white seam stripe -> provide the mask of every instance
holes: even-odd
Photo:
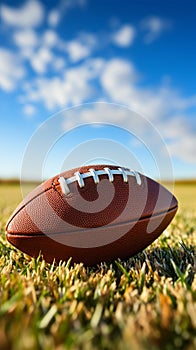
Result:
[[[112,170],[107,167],[104,168],[104,169],[106,173],[108,176],[110,182],[113,182],[114,180],[114,179],[113,175]]]
[[[64,177],[59,177],[59,180],[58,180],[61,187],[61,191],[62,189],[63,194],[69,194],[70,192],[70,190]]]
[[[99,183],[99,176],[102,175],[107,175],[110,182],[111,182],[115,181],[113,175],[122,175],[123,179],[124,182],[128,182],[128,176],[134,176],[138,185],[141,185],[141,179],[139,173],[133,170],[127,169],[122,168],[114,169],[105,168],[101,170],[95,170],[91,168],[88,172],[84,173],[77,172],[71,177],[66,179],[63,177],[59,177],[58,181],[61,187],[63,194],[69,194],[70,190],[68,185],[76,181],[77,181],[80,187],[81,188],[85,186],[85,184],[84,179],[87,178],[92,177],[95,183]]]

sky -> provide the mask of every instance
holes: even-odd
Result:
[[[46,1],[36,0],[14,1],[0,1],[0,147],[1,157],[0,178],[21,177],[28,170],[28,178],[48,178],[64,170],[84,164],[100,162],[119,164],[142,172],[152,177],[177,178],[196,178],[196,92],[195,88],[196,74],[196,29],[195,24],[196,2],[192,0],[167,0],[163,1],[149,0],[82,0]]]

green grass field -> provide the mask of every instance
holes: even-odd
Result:
[[[0,350],[32,350],[36,349],[51,350],[73,349],[78,350],[104,349],[121,350],[171,350],[175,349],[194,350],[196,346],[196,261],[195,253],[196,234],[196,184],[176,184],[175,193],[179,201],[179,211],[172,223],[165,231],[160,238],[144,251],[126,261],[117,261],[110,264],[105,264],[92,268],[86,268],[81,264],[71,267],[69,262],[65,262],[57,266],[48,264],[40,259],[32,259],[20,252],[9,244],[5,238],[5,225],[9,216],[21,199],[20,190],[18,184],[0,184],[0,227],[1,231],[0,240]]]

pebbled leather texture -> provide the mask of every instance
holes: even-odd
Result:
[[[176,198],[166,189],[155,181],[145,176],[140,174],[141,185],[138,185],[134,176],[128,176],[128,183],[123,181],[122,175],[114,175],[114,182],[110,183],[107,175],[101,175],[99,184],[95,184],[92,177],[86,178],[84,187],[80,188],[77,182],[69,184],[70,194],[64,195],[58,180],[60,175],[66,178],[72,177],[77,170],[84,174],[91,168],[99,170],[107,166],[111,169],[115,169],[119,167],[107,165],[91,165],[67,171],[46,181],[30,193],[15,210],[7,225],[7,238],[9,242],[24,252],[35,257],[41,252],[47,262],[52,262],[55,257],[55,261],[66,260],[71,256],[74,262],[83,262],[89,266],[102,261],[110,261],[119,257],[126,258],[135,254],[146,247],[155,240],[168,225],[176,213],[178,205]]]

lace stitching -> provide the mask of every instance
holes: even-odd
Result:
[[[141,178],[139,173],[133,170],[128,169],[119,167],[118,169],[111,169],[107,167],[103,168],[105,169],[100,170],[96,170],[92,168],[89,169],[88,172],[84,173],[80,173],[79,171],[75,172],[73,176],[69,178],[65,178],[61,176],[58,180],[61,187],[62,193],[66,195],[70,193],[69,183],[70,184],[76,181],[77,181],[80,188],[82,188],[86,185],[84,179],[87,178],[92,177],[94,181],[95,184],[98,184],[100,180],[99,177],[101,175],[107,175],[110,182],[114,182],[114,175],[122,175],[123,179],[123,180],[126,184],[128,181],[128,176],[134,176],[138,185],[141,185]]]

